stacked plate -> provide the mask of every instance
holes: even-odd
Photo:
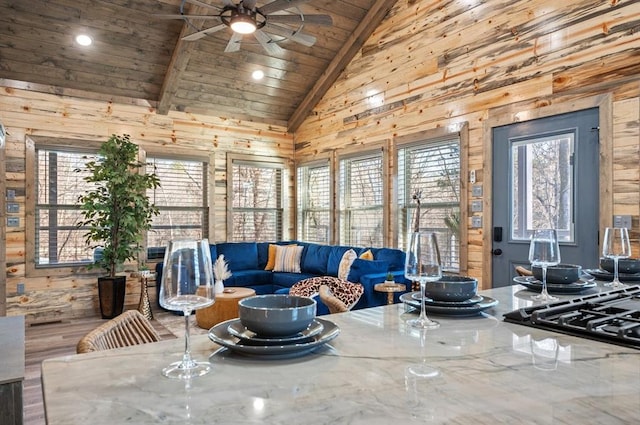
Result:
[[[567,283],[551,283],[547,282],[547,290],[549,293],[562,294],[575,294],[596,287],[597,285],[593,277],[583,274],[578,280]],[[513,278],[515,283],[522,285],[535,292],[541,292],[542,288],[542,282],[534,277],[532,276],[517,276]]]
[[[425,297],[424,299],[425,307],[427,314],[446,315],[465,316],[478,314],[482,311],[498,304],[498,301],[487,296],[477,294],[470,298],[462,301],[438,301]],[[400,300],[407,305],[417,309],[421,308],[421,293],[417,290],[416,292],[406,293],[400,296]]]
[[[208,333],[209,338],[214,342],[232,351],[245,355],[257,356],[269,358],[279,358],[303,355],[310,352],[334,339],[340,332],[339,327],[332,322],[324,319],[315,318],[306,329],[296,334],[284,336],[267,336],[259,335],[243,326],[239,319],[232,319],[213,326]]]

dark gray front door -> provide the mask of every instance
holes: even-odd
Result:
[[[493,287],[512,285],[516,265],[523,265],[529,268],[528,254],[529,242],[532,230],[536,228],[557,228],[560,240],[560,251],[563,263],[579,264],[586,268],[593,268],[598,266],[599,162],[598,108],[584,110],[493,128],[493,210],[492,259]]]

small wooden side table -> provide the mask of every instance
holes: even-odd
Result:
[[[256,295],[255,290],[249,288],[235,287],[225,288],[225,292],[221,293],[215,295],[215,300],[214,304],[208,307],[196,310],[196,322],[199,327],[204,329],[208,329],[221,322],[238,317],[238,303],[241,299]]]
[[[406,290],[406,285],[398,283],[391,285],[384,283],[379,283],[374,286],[374,290],[378,292],[387,292],[387,304],[394,304],[394,293],[401,292]]]

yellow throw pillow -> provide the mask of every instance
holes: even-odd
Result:
[[[371,261],[374,260],[374,257],[371,251],[372,250],[368,250],[364,252],[358,257],[361,259],[367,260]]]
[[[275,266],[276,252],[276,244],[269,244],[268,249],[268,260],[266,265],[264,269],[269,271],[273,270]],[[296,246],[296,244],[289,244],[291,245],[286,245],[289,246]]]

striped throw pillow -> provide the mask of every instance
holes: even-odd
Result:
[[[273,271],[276,272],[280,272],[301,273],[300,263],[303,246],[288,245],[290,246],[276,246],[276,253]]]

